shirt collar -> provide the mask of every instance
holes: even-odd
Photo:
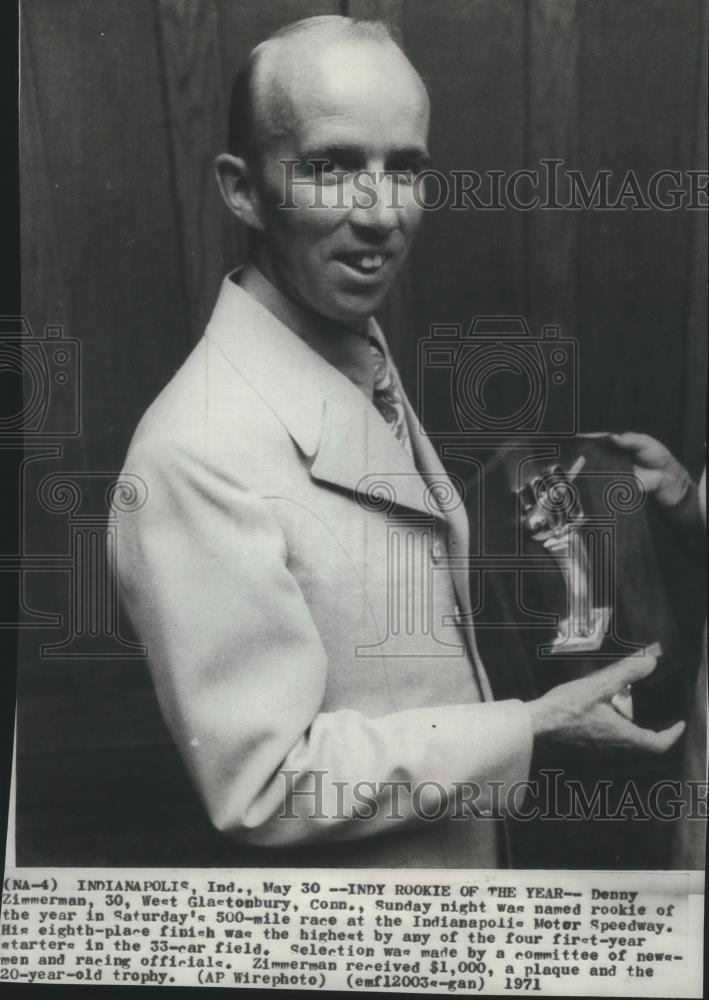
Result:
[[[285,295],[271,282],[255,264],[249,262],[241,269],[233,273],[232,280],[273,315],[352,382],[372,401],[375,378],[375,365],[369,338],[376,339],[373,321],[369,319],[362,333],[335,324],[301,306]]]

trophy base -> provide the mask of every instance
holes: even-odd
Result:
[[[542,653],[556,655],[580,652],[590,652],[597,651],[601,646],[608,632],[611,616],[611,608],[596,608],[591,611],[588,630],[583,634],[579,630],[578,624],[569,618],[564,619],[561,623],[556,637],[550,646],[544,647]]]

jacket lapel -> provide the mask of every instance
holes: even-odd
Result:
[[[417,468],[425,479],[430,483],[442,483],[446,488],[445,492],[451,501],[442,503],[445,518],[448,524],[452,548],[458,557],[467,556],[469,544],[469,528],[467,515],[460,494],[460,490],[443,466],[434,447],[419,422],[418,417],[406,394],[401,390]],[[461,608],[470,610],[470,603],[468,575],[465,566],[461,566],[452,571]],[[377,325],[376,330],[377,338],[383,343],[390,365],[396,369],[381,331]],[[401,386],[401,378],[396,373]]]
[[[337,397],[325,400],[323,426],[319,446],[310,471],[314,479],[348,489],[374,502],[378,509],[387,509],[391,506],[402,506],[428,515],[443,516],[431,504],[425,479],[420,476],[411,457],[397,441],[390,428],[369,401],[353,386],[355,395],[347,389]]]
[[[451,503],[445,505],[450,538],[451,573],[460,609],[470,624],[464,628],[469,643],[478,682],[485,700],[492,700],[493,693],[477,647],[472,620],[472,607],[470,595],[469,548],[469,523],[460,489],[445,470],[433,445],[419,423],[418,418],[406,395],[402,393],[418,468],[429,481],[445,482],[448,486],[448,494],[452,499]]]
[[[378,510],[386,497],[396,505],[439,517],[444,517],[431,503],[428,490],[411,457],[396,439],[387,423],[361,390],[254,299],[227,277],[224,281],[206,336],[261,397],[281,422],[305,456],[311,459],[310,473],[315,480],[368,497]]]

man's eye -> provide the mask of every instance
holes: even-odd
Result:
[[[336,182],[336,180],[349,170],[342,162],[332,158],[324,158],[322,159],[313,159],[308,161],[309,171],[314,178],[319,182],[330,183]]]

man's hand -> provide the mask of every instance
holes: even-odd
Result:
[[[625,691],[627,687],[651,674],[656,665],[659,646],[655,644],[647,649],[645,655],[628,657],[586,677],[559,685],[537,700],[530,702],[534,736],[565,742],[602,747],[641,750],[657,753],[665,752],[678,740],[685,728],[685,722],[679,722],[660,732],[644,729],[636,725],[615,708],[612,701],[615,696]]]
[[[633,472],[661,506],[670,508],[676,506],[682,499],[691,485],[691,478],[686,470],[663,444],[646,434],[627,432],[620,434],[613,433],[608,435],[610,441],[619,448],[629,453],[633,462]]]

